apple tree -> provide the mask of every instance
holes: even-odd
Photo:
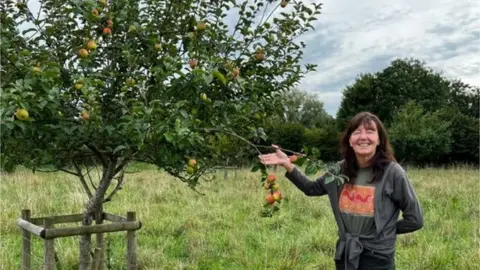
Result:
[[[275,96],[295,86],[307,72],[314,70],[314,65],[301,63],[304,43],[298,40],[300,36],[313,28],[312,23],[320,13],[321,4],[308,4],[303,1],[240,1],[230,0],[208,1],[107,0],[25,1],[4,0],[0,5],[2,30],[1,41],[1,162],[3,170],[13,171],[18,164],[34,170],[60,170],[77,176],[88,197],[82,225],[92,224],[92,213],[101,212],[103,206],[121,187],[124,169],[132,160],[152,163],[194,188],[198,182],[221,158],[215,148],[216,138],[221,134],[228,134],[247,140],[265,136],[262,127],[263,121],[254,115],[266,115],[278,105]],[[80,269],[88,269],[91,237],[85,236],[80,239]],[[92,168],[101,167],[101,174],[96,184],[88,179]]]

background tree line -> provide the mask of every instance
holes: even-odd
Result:
[[[271,103],[283,104],[264,116],[257,115],[265,121],[267,140],[252,142],[258,145],[278,144],[287,149],[300,152],[304,147],[317,148],[316,157],[327,162],[337,161],[340,157],[338,151],[339,138],[348,120],[360,111],[369,111],[378,115],[388,130],[397,160],[403,164],[422,166],[435,166],[460,163],[479,166],[479,87],[470,85],[458,80],[447,79],[439,73],[435,72],[424,63],[416,59],[397,59],[384,69],[375,73],[360,74],[353,84],[344,87],[341,104],[335,118],[331,116],[324,110],[324,104],[313,94],[294,89],[277,96]],[[239,155],[237,143],[225,143],[233,154]],[[252,158],[254,153],[243,155]]]

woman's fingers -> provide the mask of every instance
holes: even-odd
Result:
[[[275,154],[267,154],[263,155],[259,155],[258,157],[263,164],[269,165],[278,163],[278,159]]]

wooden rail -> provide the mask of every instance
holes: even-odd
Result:
[[[80,214],[63,215],[43,217],[31,218],[31,213],[29,209],[22,210],[21,218],[17,219],[16,223],[22,230],[22,270],[31,270],[31,234],[35,235],[44,239],[44,270],[53,270],[55,261],[54,240],[55,238],[104,233],[123,231],[127,231],[127,260],[128,270],[137,270],[136,247],[136,240],[135,231],[142,227],[142,223],[136,220],[136,213],[128,211],[126,218],[121,216],[103,212],[102,215],[104,219],[111,222],[106,224],[94,224],[86,226],[81,226],[61,228],[54,228],[54,224],[78,222],[82,221],[84,215]]]

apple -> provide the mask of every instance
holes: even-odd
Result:
[[[190,59],[189,62],[190,68],[194,69],[197,65],[198,61],[199,60],[194,59]]]
[[[107,5],[107,1],[105,0],[99,0],[99,2],[102,6],[106,6]]]
[[[134,86],[136,82],[135,79],[131,78],[129,78],[126,80],[126,84],[129,86]]]
[[[276,183],[272,183],[274,184],[270,185],[270,187],[273,191],[277,191],[279,189],[279,185]]]
[[[197,25],[197,27],[196,27],[198,31],[204,31],[206,28],[206,23],[204,22],[198,22]]]
[[[82,89],[83,85],[82,83],[78,82],[74,84],[76,85],[74,86],[76,90],[78,90]]]
[[[157,50],[161,50],[162,49],[162,45],[159,43],[158,43],[154,45],[154,48]]]
[[[276,180],[276,175],[272,173],[273,174],[269,174],[267,177],[267,181],[270,183],[274,183]]]
[[[282,8],[285,8],[286,7],[288,2],[286,0],[282,0],[280,5],[281,5]]]
[[[40,73],[41,71],[40,67],[36,66],[32,68],[32,71],[35,73]]]
[[[289,159],[291,163],[295,163],[297,161],[298,157],[295,155],[293,155],[289,157]]]
[[[27,120],[29,118],[29,114],[27,110],[22,108],[21,109],[17,109],[15,113],[16,118],[22,121]]]
[[[201,93],[200,96],[201,100],[203,101],[207,101],[207,95],[205,93]]]
[[[263,52],[257,52],[256,57],[255,55],[256,60],[260,61],[264,60],[265,57]]]
[[[258,120],[262,119],[261,118],[261,114],[257,112],[257,113],[254,114],[254,118]]]
[[[29,56],[30,55],[30,51],[26,49],[23,49],[20,53],[20,55],[25,56]]]
[[[108,35],[112,34],[111,33],[111,29],[108,27],[107,27],[103,29],[103,34]]]
[[[108,22],[107,23],[108,27],[110,27],[110,29],[113,25],[113,21],[110,19],[106,21]]]
[[[87,57],[89,53],[88,52],[86,49],[80,49],[79,52],[80,57],[85,58]]]
[[[84,120],[88,120],[89,119],[89,115],[87,111],[82,111],[80,116],[82,116],[80,117]]]
[[[188,162],[188,166],[191,167],[195,167],[197,163],[195,159],[190,159]]]
[[[99,13],[97,9],[95,8],[93,8],[91,12],[92,15],[96,17],[100,14]]]
[[[238,77],[240,72],[238,68],[234,68],[236,69],[233,69],[233,75],[236,79]]]
[[[194,168],[192,167],[187,167],[186,171],[187,171],[188,174],[193,174],[194,172]]]
[[[270,184],[268,183],[264,183],[264,187],[267,191],[270,187]]]
[[[282,198],[282,196],[281,192],[277,190],[277,192],[276,190],[273,194],[273,199],[276,201],[280,202]]]
[[[94,40],[90,40],[89,42],[88,40],[87,47],[89,50],[93,50],[97,48],[97,45],[95,41]]]
[[[266,198],[265,198],[268,204],[272,204],[276,201],[275,200],[272,194],[270,193],[266,195]]]

